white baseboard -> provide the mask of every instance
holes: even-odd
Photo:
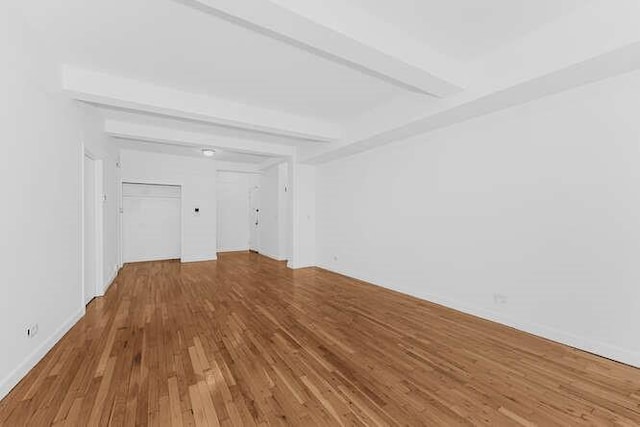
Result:
[[[558,329],[537,323],[529,322],[525,322],[497,312],[481,308],[468,306],[466,304],[446,298],[430,295],[429,296],[419,297],[438,304],[469,314],[505,325],[562,344],[636,367],[640,367],[640,354],[635,352],[606,343],[596,341],[590,338],[580,336],[565,332]]]
[[[180,256],[170,257],[172,256],[166,257],[168,256],[158,256],[156,257],[145,258],[137,259],[129,259],[125,261],[123,265],[126,264],[136,263],[147,262],[164,261],[168,261],[180,259]]]
[[[491,310],[471,306],[465,303],[445,297],[425,293],[417,294],[400,291],[391,287],[378,284],[369,279],[357,274],[325,265],[320,265],[319,267],[339,274],[379,286],[414,297],[428,301],[484,319],[496,322],[546,339],[626,364],[640,368],[640,353],[609,344],[597,341],[587,337],[580,336],[565,332],[555,328],[536,323],[522,321]]]
[[[262,251],[258,251],[259,254],[274,260],[277,261],[285,261],[288,259],[279,256],[277,255],[270,254]]]
[[[6,396],[26,375],[53,347],[84,315],[85,311],[84,306],[73,315],[65,322],[48,338],[35,350],[15,369],[4,379],[0,383],[0,400]]]
[[[290,259],[287,263],[287,267],[294,270],[300,269],[309,268],[315,267],[315,263],[305,264],[298,264],[294,265]]]
[[[181,258],[181,262],[184,263],[202,262],[207,261],[213,261],[217,260],[217,254],[216,256],[194,257],[185,257]]]
[[[237,252],[247,252],[250,250],[249,247],[243,247],[241,248],[221,248],[217,250],[217,253],[227,253],[232,252],[230,253]]]
[[[115,266],[111,276],[104,284],[103,287],[103,292],[99,295],[97,296],[104,296],[108,290],[115,280],[120,271],[121,267],[117,266]]]

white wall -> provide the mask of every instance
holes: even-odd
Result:
[[[292,209],[292,202],[291,193],[289,190],[291,186],[290,173],[289,167],[287,163],[282,163],[277,166],[279,173],[278,204],[278,236],[280,252],[280,259],[287,260],[291,258],[292,249],[291,231]]]
[[[4,396],[77,320],[84,312],[81,277],[81,187],[82,143],[101,145],[102,141],[93,141],[87,131],[96,124],[87,120],[80,106],[66,99],[59,91],[60,82],[57,65],[47,56],[49,51],[27,30],[19,13],[13,10],[10,2],[0,2],[0,90],[3,100],[0,104],[0,138],[2,145],[0,172],[4,201],[0,214],[0,269],[3,275],[0,285],[0,366],[0,399]],[[38,334],[32,338],[26,338],[26,327],[38,323]]]
[[[251,187],[258,184],[260,175],[247,173],[218,171],[217,180],[218,238],[218,252],[233,251],[242,251],[249,250],[251,219],[249,200],[249,192]]]
[[[83,258],[84,302],[88,303],[98,294],[99,290],[103,285],[101,280],[102,274],[98,271],[101,266],[99,258],[100,233],[96,231],[100,222],[99,217],[99,180],[98,178],[99,170],[98,163],[85,155],[83,169],[83,229],[82,233],[84,237],[82,250]]]
[[[318,244],[319,264],[327,268],[504,323],[640,367],[640,110],[640,71],[569,91],[406,141],[321,166],[318,172]],[[505,304],[495,300],[495,294],[506,297]]]
[[[266,170],[261,177],[260,182],[260,200],[259,253],[278,260],[285,260],[288,256],[288,224],[287,226],[289,205],[287,199],[288,195],[285,189],[288,184],[288,178],[287,163],[282,163]]]
[[[119,217],[119,201],[121,197],[120,178],[120,169],[117,165],[119,161],[119,149],[113,140],[105,134],[103,130],[104,126],[103,119],[97,110],[90,108],[83,108],[81,112],[83,116],[82,140],[85,151],[89,152],[93,158],[102,160],[104,192],[105,200],[103,204],[103,230],[104,259],[103,263],[104,273],[102,289],[98,289],[98,294],[103,294],[112,282],[118,272],[120,260]]]
[[[253,251],[259,251],[259,240],[260,234],[259,230],[260,212],[260,175],[258,175],[253,178],[254,182],[250,189],[249,201],[250,217],[249,244],[249,249]]]
[[[182,203],[182,261],[186,262],[210,260],[216,259],[216,175],[215,162],[211,159],[186,157],[130,150],[122,150],[120,154],[122,169],[122,182],[175,185],[181,185]],[[200,208],[200,213],[195,215],[194,208]]]
[[[293,235],[291,240],[293,248],[292,255],[288,262],[288,266],[295,269],[316,266],[316,166],[297,164],[291,168],[294,177],[293,184],[293,205],[291,211],[292,216],[290,225],[292,228]]]

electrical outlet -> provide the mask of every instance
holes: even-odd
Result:
[[[32,325],[26,329],[26,335],[28,338],[32,338],[36,336],[38,332],[39,328],[37,323]]]
[[[494,299],[494,304],[500,305],[507,304],[507,296],[500,294],[495,294],[493,295]]]

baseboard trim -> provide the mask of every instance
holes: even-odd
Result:
[[[217,254],[216,256],[210,257],[211,256],[203,257],[185,257],[181,258],[181,262],[184,263],[204,262],[209,261],[216,261],[217,259]]]
[[[282,262],[283,261],[287,261],[287,259],[282,257],[278,256],[263,252],[258,252],[259,254],[276,261]]]
[[[148,262],[165,261],[169,261],[181,259],[180,256],[170,257],[160,256],[158,257],[154,257],[142,259],[138,259],[128,260],[123,263],[123,266],[127,264],[143,263]]]
[[[85,308],[84,306],[74,314],[66,321],[48,338],[35,350],[16,368],[4,379],[0,383],[0,400],[2,399],[32,370],[58,342],[85,314]]]
[[[121,269],[121,267],[117,267],[119,268],[115,268],[110,279],[107,280],[103,287],[103,291],[101,295],[98,296],[104,296],[114,282],[118,275]]]
[[[315,264],[294,264],[289,260],[287,263],[287,267],[293,270],[298,270],[303,269],[312,268],[316,267]]]
[[[480,318],[501,324],[539,337],[621,363],[640,368],[640,353],[569,333],[560,330],[555,328],[532,322],[524,322],[494,311],[471,306],[462,302],[441,296],[425,293],[418,294],[410,293],[377,283],[363,276],[324,265],[319,265],[319,268],[396,292],[433,303],[471,315]]]
[[[537,323],[521,321],[497,312],[476,307],[472,307],[458,301],[432,295],[421,297],[435,303],[481,318],[505,325],[527,333],[584,351],[622,363],[639,368],[640,368],[640,354],[606,343],[595,341],[589,338],[576,335],[551,327]]]
[[[217,253],[218,255],[223,254],[232,254],[237,253],[235,254],[244,253],[249,253],[250,251],[248,248],[246,249],[221,249],[217,251]]]

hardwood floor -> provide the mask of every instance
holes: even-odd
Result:
[[[126,265],[104,298],[92,301],[86,315],[0,404],[0,424],[10,426],[83,425],[203,425],[449,425],[640,425],[640,370],[614,362],[420,300],[314,268],[293,272],[282,265],[254,253],[222,254],[217,262],[183,264],[173,261]]]

